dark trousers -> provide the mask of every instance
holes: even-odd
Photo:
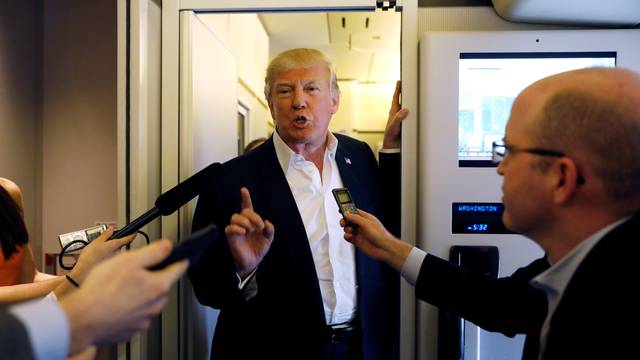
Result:
[[[362,345],[360,329],[356,327],[345,329],[331,329],[331,337],[325,347],[325,353],[324,360],[362,360]]]

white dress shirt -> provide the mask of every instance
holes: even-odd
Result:
[[[9,307],[9,311],[20,320],[26,329],[31,344],[32,352],[36,360],[48,360],[65,359],[68,353],[69,339],[70,335],[69,324],[66,314],[64,312],[56,302],[49,299],[42,300],[34,300]]]
[[[312,254],[321,292],[327,324],[337,324],[350,321],[357,312],[357,290],[355,267],[355,247],[343,239],[343,231],[339,224],[341,216],[331,190],[344,186],[335,159],[338,139],[329,132],[324,157],[322,175],[314,164],[295,152],[285,144],[276,131],[273,137],[276,154],[293,195],[304,225]]]

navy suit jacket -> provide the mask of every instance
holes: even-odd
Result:
[[[640,359],[640,349],[638,345],[640,334],[637,325],[640,320],[640,294],[638,287],[640,276],[638,257],[640,253],[640,217],[637,213],[631,219],[615,228],[596,244],[576,270],[568,285],[561,300],[552,316],[545,351],[544,359]]]
[[[255,273],[259,293],[247,302],[239,291],[234,262],[224,236],[212,245],[200,261],[188,271],[199,303],[221,310],[213,340],[211,357],[216,359],[269,358],[305,359],[322,358],[325,343],[330,340],[316,272],[305,229],[294,199],[276,156],[273,139],[269,139],[266,143],[243,156],[231,160],[224,164],[224,174],[199,198],[193,221],[193,231],[213,222],[222,230],[229,222],[232,214],[241,211],[240,187],[245,186],[250,190],[254,211],[275,225],[275,235],[271,247]],[[358,320],[362,334],[362,348],[365,359],[391,359],[397,355],[399,309],[398,304],[399,277],[391,268],[356,251],[356,264],[358,308]],[[349,189],[357,206],[382,217],[393,229],[399,222],[398,206],[384,206],[392,202],[397,203],[398,182],[392,182],[399,177],[399,154],[381,160],[381,168],[388,161],[390,171],[379,169],[371,149],[364,143],[336,133],[338,146],[335,157],[344,186]],[[385,184],[395,188],[381,194],[381,173]],[[388,216],[382,212],[383,207],[392,211]]]
[[[0,357],[8,359],[22,359],[26,360],[34,358],[31,346],[32,346],[26,329],[20,320],[12,314],[6,309],[0,309]]]
[[[637,257],[640,252],[640,215],[635,215],[631,219],[612,230],[596,244],[575,271],[551,319],[544,355],[544,359],[579,359],[640,358],[640,350],[637,345],[639,331],[635,327],[640,319],[640,296],[636,285],[640,274]],[[508,336],[526,334],[523,359],[538,359],[540,334],[547,312],[547,299],[545,293],[530,285],[529,281],[550,266],[544,257],[515,272],[512,276],[496,279],[477,273],[469,272],[434,256],[428,255],[422,265],[416,286],[416,297],[461,316],[486,330],[500,332]]]

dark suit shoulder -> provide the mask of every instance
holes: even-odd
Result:
[[[273,145],[273,141],[271,137],[269,140],[257,148],[244,154],[231,159],[223,163],[225,170],[230,171],[237,170],[245,167],[251,164],[257,164],[263,159],[271,152],[275,155],[275,151]]]
[[[332,134],[337,138],[339,146],[340,146],[345,150],[361,151],[366,150],[371,153],[374,153],[370,148],[367,143],[344,134],[336,133]]]
[[[275,172],[282,171],[276,155],[272,136],[262,145],[242,155],[227,161],[223,164],[224,168],[224,174],[222,184],[223,187],[230,184],[235,187],[238,185],[245,186],[251,185],[249,183],[243,184],[241,183],[266,176],[272,176]]]
[[[0,337],[0,352],[3,358],[20,359],[33,359],[32,345],[29,339],[27,331],[25,327],[19,319],[5,309],[1,309],[0,312],[0,328],[2,328],[2,337]]]
[[[637,358],[636,333],[627,330],[629,324],[634,324],[640,317],[638,307],[640,296],[634,286],[639,274],[636,257],[640,247],[637,235],[640,231],[640,217],[636,214],[609,232],[592,248],[573,274],[552,317],[548,334],[545,357],[550,359],[561,358]]]

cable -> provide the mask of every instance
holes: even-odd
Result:
[[[144,236],[146,240],[146,244],[148,245],[150,244],[150,240],[148,235],[144,232],[140,230],[136,231]]]
[[[72,266],[67,266],[63,263],[63,259],[66,254],[66,253],[71,246],[81,243],[83,245],[76,249],[72,250],[72,252],[74,252],[82,249],[89,244],[87,243],[89,242],[82,240],[73,240],[65,245],[62,249],[58,258],[58,263],[61,268],[65,270],[72,270],[75,265],[75,262]]]

